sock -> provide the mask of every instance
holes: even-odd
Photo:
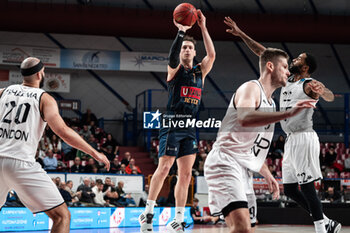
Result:
[[[324,213],[323,216],[325,225],[328,225],[330,221],[330,220]]]
[[[153,214],[154,210],[155,202],[154,200],[147,200],[146,207],[144,213],[146,214],[150,213]]]
[[[324,222],[323,218],[322,220],[319,220],[314,222],[315,228],[316,233],[327,233]]]
[[[184,222],[184,215],[185,207],[175,207],[175,220],[176,222],[180,222],[180,223]]]

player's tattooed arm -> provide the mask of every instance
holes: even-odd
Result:
[[[226,32],[236,36],[239,36],[249,48],[252,51],[258,56],[259,56],[267,49],[263,45],[257,42],[251,38],[240,29],[237,25],[235,21],[234,21],[229,17],[225,17],[224,23],[228,26],[230,27],[230,29],[226,29]]]
[[[314,99],[319,99],[319,97],[322,97],[325,101],[330,102],[334,101],[334,95],[332,91],[327,88],[326,88],[324,84],[316,80],[312,80],[312,81],[307,82],[304,86],[305,93],[309,96]]]

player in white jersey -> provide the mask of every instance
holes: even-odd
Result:
[[[213,214],[223,214],[231,233],[238,232],[251,232],[251,225],[248,208],[248,203],[245,183],[250,181],[248,169],[259,173],[264,176],[268,184],[270,190],[275,198],[279,198],[279,188],[278,184],[269,171],[264,161],[273,136],[274,123],[295,115],[305,108],[313,108],[314,100],[306,100],[298,102],[294,107],[284,112],[275,112],[275,106],[271,96],[276,89],[286,84],[289,73],[287,60],[289,56],[283,51],[278,49],[268,48],[260,57],[259,63],[261,76],[259,80],[249,81],[240,86],[232,98],[218,133],[216,141],[206,160],[204,170],[209,192],[209,205],[210,209]]]
[[[51,96],[41,89],[44,79],[44,65],[38,58],[30,57],[24,60],[21,65],[21,72],[23,76],[23,83],[20,85],[12,85],[0,90],[0,199],[0,208],[5,203],[7,194],[10,190],[15,190],[23,204],[34,213],[45,212],[53,221],[51,232],[65,233],[69,232],[70,220],[70,213],[61,195],[56,186],[47,174],[35,160],[35,155],[38,144],[47,123],[52,130],[66,142],[72,146],[90,155],[100,162],[104,162],[108,171],[110,165],[108,160],[105,155],[96,151],[87,143],[73,130],[66,125],[59,114],[57,103]]]
[[[302,113],[298,115],[280,122],[283,130],[288,136],[285,144],[285,148],[282,165],[282,175],[285,195],[286,195],[295,201],[312,215],[317,233],[335,233],[339,232],[341,228],[341,224],[333,220],[328,219],[328,217],[323,214],[322,207],[315,190],[314,181],[322,178],[319,161],[320,146],[318,137],[314,130],[312,121],[313,109],[305,109]],[[293,75],[289,78],[286,86],[281,88],[280,103],[281,111],[286,111],[301,99],[312,99],[317,100],[321,97],[325,100],[330,102],[334,100],[334,94],[320,82],[309,77],[317,67],[315,59],[313,56],[307,53],[301,53],[298,57],[293,60],[290,66],[290,70]],[[256,55],[260,56],[266,49],[265,47],[252,39],[241,30],[239,28],[233,20],[227,17],[224,22],[231,28],[226,31],[234,35],[241,37],[246,44]],[[301,192],[299,189],[300,184]]]

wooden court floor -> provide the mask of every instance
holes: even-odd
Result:
[[[313,226],[307,226],[285,225],[259,225],[255,233],[296,233],[294,232],[303,233],[310,233],[315,232]],[[228,228],[224,225],[207,226],[195,225],[197,226],[192,226],[184,231],[187,233],[229,233]],[[108,229],[91,229],[71,230],[70,233],[140,233],[139,228],[112,228]],[[154,227],[154,233],[167,233],[165,227]],[[350,227],[342,227],[341,233],[350,233]],[[26,231],[26,233],[46,233],[49,231]]]

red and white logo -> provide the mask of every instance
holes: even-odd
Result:
[[[110,227],[118,227],[125,218],[125,209],[123,208],[117,208],[114,212],[110,218]]]
[[[159,225],[166,225],[166,224],[169,220],[171,216],[171,208],[164,208],[162,212],[159,217]]]
[[[200,100],[201,96],[201,88],[191,87],[187,86],[183,86],[182,85],[181,90],[180,96],[183,97],[187,97],[194,98]]]

